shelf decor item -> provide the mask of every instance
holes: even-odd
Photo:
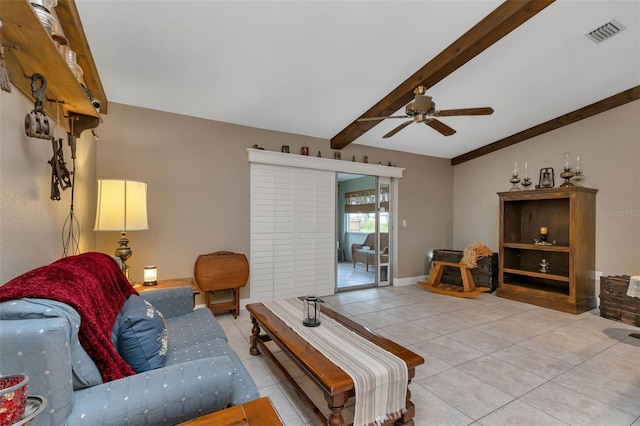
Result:
[[[570,187],[575,186],[571,183],[571,179],[575,176],[575,174],[571,167],[570,152],[564,152],[563,172],[559,176],[565,180],[559,187]]]
[[[537,245],[554,245],[555,243],[555,239],[553,242],[549,242],[548,239],[548,228],[546,227],[541,227],[539,232],[540,236],[539,239],[534,239],[534,243]]]
[[[540,263],[539,264],[540,269],[539,270],[540,272],[545,273],[549,271],[550,267],[549,263],[546,259],[542,259]]]
[[[301,155],[308,156],[309,154],[309,147],[303,146],[301,149]]]
[[[576,164],[574,172],[575,174],[573,178],[573,181],[577,184],[575,185],[581,186],[581,182],[585,179],[585,177],[583,173],[581,164],[580,160],[580,156],[576,156]]]
[[[529,163],[525,162],[524,167],[524,177],[521,185],[522,185],[524,190],[528,190],[530,185],[532,184],[531,179],[529,175],[528,168],[528,164]]]
[[[315,327],[321,325],[320,318],[320,304],[324,301],[316,296],[306,296],[304,300],[303,307],[303,325],[309,327]]]
[[[547,227],[541,227],[540,230],[540,241],[544,243],[548,242],[547,241],[548,231]]]
[[[554,170],[550,167],[540,169],[539,183],[538,188],[552,188],[555,186],[554,177]]]
[[[514,160],[514,167],[512,172],[512,176],[509,181],[509,182],[513,184],[509,191],[520,191],[520,189],[517,184],[521,181],[518,175],[517,161],[516,163]]]

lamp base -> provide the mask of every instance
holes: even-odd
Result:
[[[149,282],[143,282],[143,286],[155,286],[159,283],[156,281],[153,281]]]
[[[129,271],[130,267],[126,264],[126,260],[130,258],[132,254],[132,250],[128,246],[129,241],[126,237],[126,232],[121,232],[121,236],[118,242],[119,245],[115,252],[115,256],[120,258],[122,263],[122,270],[126,278],[129,280]]]

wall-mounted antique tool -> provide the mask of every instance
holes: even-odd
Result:
[[[53,200],[60,200],[60,189],[65,190],[72,186],[71,174],[67,168],[63,156],[63,139],[51,138],[53,151],[53,158],[48,163],[52,166],[51,189],[51,193],[50,198]]]
[[[43,103],[45,98],[47,86],[46,79],[40,74],[36,73],[31,76],[32,83],[31,84],[32,94],[35,99],[34,108],[32,111],[25,116],[25,131],[27,136],[45,139],[50,139],[53,137],[51,124],[43,109]]]

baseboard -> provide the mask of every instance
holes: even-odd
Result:
[[[393,281],[393,286],[404,286],[413,285],[417,283],[417,281],[426,281],[428,275],[423,275],[419,276],[413,277],[398,278],[394,278]]]
[[[406,286],[413,285],[417,284],[417,281],[426,281],[429,275],[421,275],[421,276],[401,278],[394,278],[392,286]],[[247,304],[263,302],[265,300],[255,300],[251,298],[241,298],[239,303],[240,305],[240,309],[245,309]]]

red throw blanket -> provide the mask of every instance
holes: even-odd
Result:
[[[17,277],[0,287],[0,302],[20,298],[40,298],[60,301],[73,307],[79,314],[81,321],[79,332],[79,340],[85,350],[94,361],[101,374],[104,383],[135,374],[134,370],[123,360],[112,343],[111,334],[118,312],[131,294],[138,294],[125,277],[116,261],[109,256],[101,253],[86,253],[80,255],[63,258],[47,266],[38,268]]]

